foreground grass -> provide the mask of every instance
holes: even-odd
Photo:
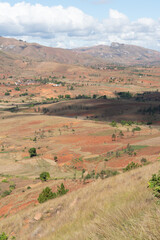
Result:
[[[94,182],[83,188],[68,194],[58,199],[51,200],[41,205],[33,206],[19,213],[7,218],[0,222],[0,231],[5,231],[8,235],[14,232],[18,239],[25,240],[23,239],[60,240],[90,240],[88,239],[97,240],[103,239],[114,240],[158,240],[160,235],[160,208],[153,196],[151,190],[147,188],[149,179],[151,178],[152,174],[157,172],[160,167],[160,163],[156,161],[156,163],[121,174],[111,178]],[[42,214],[40,221],[35,221],[34,217],[37,212]]]

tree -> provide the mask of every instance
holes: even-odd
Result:
[[[36,149],[37,148],[30,148],[28,152],[30,153],[30,157],[32,157],[37,156]]]
[[[57,194],[55,195],[60,196],[61,196],[65,194],[70,190],[66,189],[65,188],[65,187],[63,183],[62,182],[61,186],[57,186]]]
[[[81,175],[82,179],[83,179],[85,171],[85,169],[82,169],[82,177]]]
[[[115,141],[116,139],[116,135],[114,134],[112,134],[112,141]]]
[[[52,188],[46,187],[47,188],[43,189],[42,193],[39,195],[38,199],[39,203],[43,203],[48,200],[51,199],[56,198],[56,193],[53,193],[51,189]]]
[[[50,174],[47,172],[42,172],[40,175],[41,182],[42,181],[46,181],[50,178]]]
[[[120,138],[123,138],[124,135],[122,131],[120,131],[119,134]]]

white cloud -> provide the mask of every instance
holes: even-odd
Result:
[[[0,35],[19,38],[31,42],[38,42],[45,45],[57,47],[64,47],[69,48],[81,46],[89,46],[102,43],[109,44],[113,41],[116,41],[122,43],[134,44],[160,50],[160,19],[156,21],[150,18],[141,18],[131,22],[127,16],[114,9],[110,9],[109,13],[109,17],[100,22],[92,17],[86,14],[79,9],[74,7],[64,8],[62,5],[49,7],[38,4],[31,5],[30,3],[22,2],[12,6],[8,3],[4,3],[0,2]],[[98,1],[102,3],[106,1]]]
[[[57,6],[51,7],[43,6],[39,4],[32,5],[28,3],[22,2],[23,3],[18,3],[11,7],[8,3],[0,3],[0,32],[6,35],[8,34],[23,35],[27,34],[33,36],[35,35],[51,37],[56,33],[65,32],[72,32],[72,33],[76,32],[85,31],[88,35],[88,33],[92,32],[96,24],[96,20],[91,16],[86,15],[80,10],[74,7],[63,8],[62,6]]]

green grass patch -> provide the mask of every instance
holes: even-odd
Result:
[[[135,150],[140,150],[149,146],[145,145],[131,145],[132,149]]]
[[[29,159],[30,157],[31,156],[27,156],[22,159]]]
[[[9,153],[9,151],[1,151],[0,153]]]

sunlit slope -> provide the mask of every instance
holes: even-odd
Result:
[[[147,188],[149,179],[151,178],[152,174],[157,172],[160,167],[160,162],[155,163],[104,180],[97,180],[85,187],[67,194],[64,196],[47,202],[42,204],[31,206],[15,215],[7,218],[0,222],[0,231],[4,231],[9,235],[13,234],[18,239],[24,240],[28,239],[55,240],[73,240],[77,239],[82,240],[89,239],[96,240],[100,239],[117,240],[158,240],[160,235],[160,221],[159,214],[160,208],[153,196],[151,190]]]

